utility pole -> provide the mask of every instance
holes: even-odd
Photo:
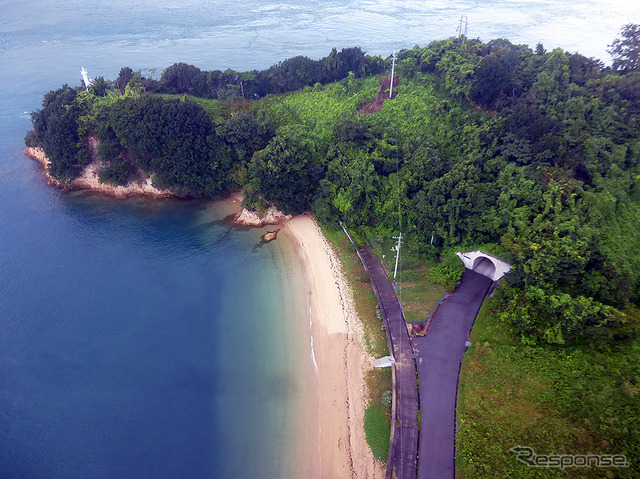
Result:
[[[396,257],[394,273],[394,281],[395,281],[397,273],[399,258],[399,253],[401,245],[402,235],[401,231],[398,237],[398,243],[396,249]]]
[[[392,99],[393,89],[394,77],[395,63],[396,53],[394,50],[393,55],[392,62],[391,81],[390,90],[390,94],[389,98]]]

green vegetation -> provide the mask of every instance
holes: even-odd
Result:
[[[626,25],[611,46],[614,68],[607,68],[598,60],[558,49],[547,52],[540,43],[535,50],[503,40],[447,39],[400,52],[396,70],[400,78],[396,98],[374,114],[357,113],[379,91],[380,75],[390,60],[367,56],[358,48],[335,50],[319,61],[297,56],[261,72],[205,71],[183,63],[171,66],[155,81],[125,67],[114,82],[98,79],[87,91],[66,86],[46,94],[41,109],[32,114],[34,130],[25,137],[26,145],[42,147],[51,161],[50,173],[63,183],[73,178],[94,158],[102,160],[101,180],[121,184],[141,173],[152,174],[156,185],[183,195],[216,197],[241,186],[246,206],[261,209],[272,203],[291,214],[309,210],[329,229],[342,221],[360,241],[369,241],[388,257],[401,221],[404,241],[400,283],[408,319],[420,322],[461,273],[452,251],[481,247],[502,257],[514,266],[491,302],[492,314],[470,370],[462,376],[463,438],[459,466],[473,477],[478,463],[490,475],[515,466],[505,447],[527,442],[543,451],[577,449],[626,454],[633,465],[640,462],[640,442],[631,425],[640,419],[633,399],[640,384],[636,364],[640,314],[640,100],[639,25]],[[341,254],[355,291],[357,307],[366,324],[366,340],[372,351],[380,351],[381,337],[373,295],[351,252]],[[490,402],[507,398],[522,406],[496,407],[502,416],[488,416]],[[381,376],[371,378],[376,406],[386,386]],[[544,423],[539,430],[528,427],[527,411]],[[473,393],[470,378],[474,368],[481,372],[474,381],[484,387]],[[480,406],[466,404],[475,395]],[[508,370],[509,380],[495,376]]]
[[[393,395],[391,390],[386,390],[382,395],[381,402],[383,406],[390,408],[392,407],[392,397]]]
[[[448,289],[452,291],[459,276],[450,282],[437,283],[433,278],[432,271],[442,267],[440,262],[434,258],[425,259],[408,248],[403,246],[399,259],[397,276],[396,281],[398,298],[401,304],[405,318],[408,322],[423,323]],[[385,238],[376,234],[376,230],[365,228],[364,233],[368,242],[372,245],[376,256],[380,258],[388,271],[390,271],[389,280],[393,282],[393,273],[395,266],[397,240],[390,237]],[[458,270],[461,262],[456,256],[455,270]]]
[[[389,439],[391,428],[390,420],[386,410],[383,406],[379,404],[371,403],[367,408],[365,412],[365,419],[364,426],[366,439],[372,450],[375,457],[382,462],[386,463],[388,457]]]
[[[333,229],[326,226],[321,229],[337,254],[353,295],[356,311],[363,324],[365,345],[369,354],[384,356],[389,354],[386,334],[383,328],[383,323],[377,312],[378,302],[372,288],[369,274],[364,268],[356,252],[355,248],[341,229]]]
[[[574,477],[588,478],[613,477],[628,478],[637,477],[640,470],[638,464],[640,437],[637,427],[640,410],[638,386],[640,379],[640,343],[638,339],[620,341],[613,346],[601,349],[588,344],[524,346],[514,339],[495,318],[492,309],[494,301],[484,303],[471,335],[472,346],[465,356],[461,372],[458,406],[457,456],[458,476],[462,478],[489,477],[517,477],[521,478]],[[538,454],[625,454],[632,465],[629,469],[575,468],[563,470],[533,468],[519,462],[509,449],[519,445],[531,447]]]

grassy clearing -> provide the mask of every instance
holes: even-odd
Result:
[[[433,283],[427,275],[428,269],[438,264],[434,261],[426,261],[405,248],[401,252],[396,280],[398,287],[398,297],[408,322],[424,322],[438,302],[447,291],[446,287]],[[380,258],[391,273],[390,279],[392,279],[395,263],[395,251],[391,250],[396,247],[396,242],[392,238],[382,239],[378,238],[376,241],[372,241],[376,255]]]
[[[458,400],[457,466],[459,478],[492,477],[544,478],[555,477],[573,477],[590,478],[613,477],[625,478],[640,477],[640,437],[637,426],[640,421],[640,401],[638,396],[640,381],[640,340],[622,342],[607,350],[600,350],[586,344],[528,347],[514,341],[492,314],[490,301],[486,301],[476,321],[471,337],[473,344],[465,356],[461,372]],[[538,454],[625,454],[632,464],[630,468],[573,468],[565,469],[533,468],[519,462],[509,449],[518,445],[529,446]]]

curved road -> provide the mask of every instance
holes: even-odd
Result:
[[[380,261],[367,249],[358,251],[360,258],[371,277],[372,285],[378,300],[388,336],[390,351],[396,362],[394,366],[395,372],[395,418],[392,418],[392,438],[387,465],[387,478],[396,477],[401,479],[408,478],[414,479],[416,474],[416,468],[418,444],[418,425],[417,416],[419,405],[416,377],[416,368],[408,333],[394,287],[387,279],[387,275]]]
[[[373,255],[369,249],[362,250],[355,248],[365,268],[370,274],[373,288],[378,300],[387,331],[390,351],[396,362],[394,366],[395,380],[395,406],[386,478],[411,479],[423,479],[453,479],[455,475],[455,415],[457,390],[460,367],[466,348],[466,342],[480,307],[493,281],[489,278],[476,272],[467,270],[463,273],[460,284],[448,298],[442,302],[432,317],[426,336],[410,338],[395,291],[380,260]],[[421,424],[418,430],[417,411],[421,410]],[[419,397],[416,381],[416,373],[419,381]]]
[[[413,337],[413,346],[417,356],[421,413],[418,471],[418,479],[453,479],[455,475],[455,416],[458,379],[462,359],[466,350],[466,342],[480,307],[492,282],[490,278],[476,272],[467,270],[462,277],[461,283],[434,313],[426,337]]]

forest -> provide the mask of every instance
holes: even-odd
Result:
[[[487,245],[515,265],[499,292],[499,317],[525,344],[558,343],[584,338],[602,342],[636,335],[640,327],[640,146],[638,131],[640,116],[640,72],[638,68],[638,26],[628,25],[611,47],[615,60],[612,68],[595,59],[557,49],[548,51],[539,43],[535,50],[500,39],[485,42],[464,38],[452,38],[401,51],[397,56],[395,94],[379,112],[365,113],[363,108],[375,98],[392,58],[371,57],[358,48],[335,50],[320,61],[298,56],[259,72],[207,71],[181,63],[168,67],[157,81],[125,66],[113,82],[98,77],[88,88],[64,86],[45,95],[41,109],[32,114],[33,128],[25,139],[27,146],[41,146],[51,161],[50,174],[64,182],[76,177],[96,155],[102,163],[101,182],[126,185],[140,171],[153,172],[154,184],[180,195],[215,198],[242,187],[246,206],[259,210],[273,203],[288,214],[311,210],[321,223],[343,222],[367,237],[396,234],[401,220],[409,249],[425,257],[439,257],[453,250]],[[87,139],[98,139],[98,152],[90,153]]]

